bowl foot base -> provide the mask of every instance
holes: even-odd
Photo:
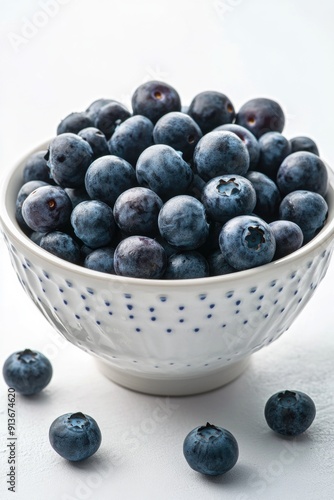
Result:
[[[126,388],[147,394],[165,396],[184,396],[197,394],[207,392],[216,389],[229,383],[242,374],[249,364],[250,357],[248,357],[225,366],[206,375],[188,377],[160,378],[153,376],[143,376],[139,374],[116,368],[107,362],[99,359],[97,363],[99,370],[108,378],[114,382]]]

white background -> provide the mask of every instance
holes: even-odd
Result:
[[[334,500],[334,408],[333,263],[314,297],[288,332],[273,345],[254,355],[250,368],[237,380],[224,388],[201,396],[165,399],[136,394],[109,382],[96,370],[93,360],[84,353],[61,340],[21,290],[1,240],[0,247],[0,363],[15,350],[30,347],[48,354],[54,368],[54,376],[46,391],[34,398],[17,398],[18,445],[17,493],[6,491],[7,456],[6,441],[6,386],[1,378],[0,435],[0,498],[22,500],[150,499],[197,500],[277,500],[283,498],[295,500]],[[268,96],[280,102],[287,116],[285,136],[308,135],[317,141],[323,159],[334,166],[333,115],[334,108],[333,35],[334,4],[330,1],[200,0],[139,1],[87,0],[0,0],[1,29],[0,138],[1,175],[32,148],[53,136],[60,120],[70,112],[83,110],[98,97],[116,98],[128,104],[134,89],[142,82],[152,79],[165,80],[177,88],[185,104],[201,90],[218,90],[228,95],[237,108],[251,97]],[[187,466],[182,454],[183,439],[192,428],[208,421],[225,427],[235,434],[240,446],[240,460],[233,470],[220,478],[209,478],[198,475]],[[81,464],[66,463],[52,450],[48,442],[48,427],[59,414],[75,411],[87,412],[99,422],[103,437],[102,446],[95,456]],[[288,440],[275,436],[266,426],[263,416],[264,403],[272,393],[286,388],[303,390],[313,397],[318,411],[316,420],[307,433],[298,439]],[[42,9],[48,3],[49,15]]]

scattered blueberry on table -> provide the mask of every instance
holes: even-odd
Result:
[[[49,431],[49,436],[50,444],[59,455],[68,460],[77,462],[86,459],[91,456],[99,449],[102,439],[101,432],[97,423],[93,418],[80,412],[74,413],[67,413],[56,418],[51,425]]]
[[[300,391],[284,390],[273,395],[269,398],[265,406],[265,418],[268,425],[273,431],[286,436],[298,436],[307,430],[312,423],[316,415],[316,408],[313,400],[306,394]]]
[[[224,474],[234,467],[237,462],[239,455],[239,450],[237,441],[231,432],[223,428],[207,423],[206,425],[197,427],[190,432],[186,437],[183,444],[183,453],[187,462],[192,469],[205,475],[215,476]]]
[[[285,117],[281,105],[273,99],[259,97],[249,100],[237,109],[226,95],[218,91],[204,91],[195,95],[188,107],[183,104],[176,89],[167,83],[153,80],[139,85],[132,95],[132,110],[115,99],[103,97],[92,102],[85,110],[71,113],[59,123],[56,136],[50,142],[47,150],[34,151],[23,167],[23,182],[16,199],[16,219],[22,231],[34,242],[58,257],[94,270],[123,276],[153,279],[186,279],[220,275],[260,266],[289,255],[312,240],[325,225],[328,213],[327,196],[330,176],[316,143],[307,136],[286,137],[283,132]],[[133,244],[136,250],[133,262],[129,261]],[[149,251],[153,254],[152,266],[148,266]]]
[[[30,396],[38,393],[44,389],[49,383],[52,377],[53,370],[50,362],[46,356],[39,352],[29,349],[25,349],[14,353],[7,358],[3,366],[3,376],[8,386],[14,388],[17,392],[26,396]]]

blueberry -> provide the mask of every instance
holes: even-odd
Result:
[[[113,207],[116,200],[122,192],[133,187],[137,184],[135,170],[127,161],[114,155],[108,155],[95,160],[88,168],[85,178],[85,186],[90,198],[102,201],[112,207]]]
[[[123,192],[116,200],[113,211],[115,220],[119,228],[127,235],[141,235],[155,237],[158,233],[158,216],[163,203],[159,196],[151,190],[143,187],[135,187]]]
[[[275,238],[276,244],[276,249],[274,257],[274,260],[284,257],[297,250],[302,246],[303,242],[303,233],[300,227],[295,223],[291,221],[281,220],[277,220],[270,223],[270,227],[273,232]]]
[[[138,115],[129,118],[119,125],[110,139],[109,144],[110,153],[120,157],[131,163],[132,166],[135,166],[139,156],[144,150],[153,144],[153,123],[148,118]]]
[[[187,194],[194,197],[199,200],[201,200],[203,190],[206,184],[206,182],[196,173],[193,174],[193,179],[189,187],[185,192],[184,194]]]
[[[209,266],[209,270],[210,276],[215,276],[229,274],[230,274],[237,271],[231,266],[226,261],[220,250],[216,250],[207,256],[207,261]]]
[[[86,110],[87,115],[89,116],[93,123],[94,123],[101,108],[110,103],[115,102],[115,100],[111,99],[101,98],[92,102]]]
[[[182,152],[185,160],[192,159],[193,153],[196,145],[202,136],[202,132],[194,120],[186,114],[179,112],[170,112],[161,117],[156,124],[153,131],[153,137],[155,144],[165,144],[171,146],[176,150]]]
[[[256,192],[256,204],[254,209],[254,213],[265,220],[270,221],[278,217],[278,211],[281,200],[281,194],[275,182],[262,172],[252,171],[248,171],[245,176],[250,181]]]
[[[31,241],[32,241],[39,246],[40,246],[41,239],[45,236],[45,233],[43,233],[34,231],[30,233],[29,237]]]
[[[38,180],[31,180],[22,185],[18,193],[16,200],[16,209],[15,216],[17,221],[20,226],[24,231],[29,232],[30,228],[29,227],[24,220],[22,214],[22,207],[23,203],[30,193],[31,193],[40,187],[48,185],[46,182]]]
[[[249,168],[255,170],[256,170],[260,155],[260,149],[258,141],[254,135],[248,130],[246,128],[236,124],[228,124],[222,125],[214,129],[214,131],[227,131],[235,133],[244,143],[247,148],[249,154],[250,162]]]
[[[85,188],[83,187],[79,187],[81,188],[65,188],[65,191],[69,198],[70,198],[72,205],[73,208],[77,205],[83,201],[91,200]]]
[[[77,135],[70,133],[65,133],[58,136],[51,141],[49,148],[49,154],[48,165],[50,169],[51,176],[57,184],[63,187],[79,187],[83,185],[86,171],[93,159],[93,152],[89,144],[83,139]]]
[[[282,194],[287,194],[293,191],[302,190],[312,191],[324,196],[326,195],[328,187],[328,175],[327,168],[323,161],[316,155],[312,153],[301,151],[289,155],[282,163],[277,172],[277,184]]]
[[[269,225],[257,216],[244,216],[239,216],[229,220],[222,228],[219,238],[220,249],[225,260],[233,267],[239,271],[263,265],[269,263],[274,257],[276,246],[274,235]]]
[[[109,154],[109,148],[108,143],[105,136],[102,131],[94,127],[89,127],[79,131],[78,135],[86,141],[90,146],[93,152],[93,160],[98,158]]]
[[[172,111],[181,111],[181,103],[179,95],[173,87],[166,83],[158,81],[149,81],[139,86],[135,91],[132,97],[132,102],[133,114],[146,116],[154,124],[165,114]]]
[[[214,251],[219,249],[219,235],[223,225],[224,224],[220,222],[216,222],[211,220],[210,222],[209,220],[209,233],[207,238],[203,245],[202,245],[197,249],[207,258]]]
[[[165,203],[159,213],[158,222],[159,230],[162,237],[171,245],[180,250],[194,250],[201,246],[207,239],[209,232],[209,225],[206,219],[205,209],[202,203],[190,196],[186,195],[180,195],[172,198]]]
[[[173,254],[168,258],[166,270],[164,275],[164,279],[187,279],[209,277],[209,267],[208,263],[203,255],[197,251],[192,250]]]
[[[81,255],[80,253],[80,249],[76,241],[68,234],[64,232],[58,231],[52,231],[42,236],[39,243],[40,247],[58,257],[74,264],[79,264]]]
[[[131,236],[121,241],[116,248],[114,256],[114,266],[117,275],[148,279],[160,279],[164,274],[167,262],[166,254],[162,246],[155,240],[145,236]]]
[[[256,192],[251,182],[244,177],[239,175],[223,175],[214,178],[209,181],[203,189],[202,198],[202,202],[205,207],[206,211],[210,218],[217,222],[225,222],[231,218],[240,215],[244,215],[252,213],[256,204]]]
[[[265,406],[265,418],[267,423],[270,428],[281,435],[290,436],[298,436],[307,430],[314,420],[316,413],[316,408],[312,399],[306,394],[300,391],[285,390],[272,395],[268,400]]]
[[[196,427],[186,437],[183,444],[183,452],[186,460],[190,467],[196,471],[206,475],[215,476],[223,474],[232,469],[237,462],[239,455],[238,443],[233,435],[226,429],[208,423],[204,426]]]
[[[46,150],[42,150],[36,152],[29,156],[24,166],[23,173],[23,182],[25,183],[31,181],[40,180],[49,183],[53,182],[50,176],[50,171],[47,165],[47,161],[45,158],[47,151]]]
[[[83,264],[87,256],[91,253],[95,251],[95,250],[91,248],[86,245],[81,245],[80,247],[80,251],[81,261]],[[105,247],[103,248],[107,248],[109,247]]]
[[[172,197],[180,194],[184,194],[189,187],[193,178],[193,174],[189,165],[182,159],[181,155],[168,145],[153,145],[145,150],[139,157],[136,167],[136,174],[139,185],[149,188],[153,191],[165,201]]]
[[[57,135],[65,133],[70,133],[77,134],[81,130],[88,127],[94,126],[94,123],[86,112],[74,112],[69,115],[62,120],[59,124],[57,128]]]
[[[268,132],[273,131],[282,132],[285,123],[285,119],[283,111],[280,105],[276,101],[265,98],[256,98],[248,101],[242,106],[236,116],[236,123],[250,130],[255,136],[257,138]]]
[[[86,245],[93,249],[109,245],[112,241],[115,231],[115,223],[112,210],[110,206],[101,201],[94,200],[80,202],[73,210],[71,216],[71,224],[74,230],[75,235]]]
[[[235,117],[235,110],[229,98],[225,95],[216,91],[205,91],[196,95],[191,102],[187,113],[192,117],[199,126],[203,133],[205,134],[211,131],[215,128],[223,124],[232,123]]]
[[[319,152],[318,148],[316,144],[311,138],[304,136],[300,136],[290,139],[291,151],[291,153],[292,153],[300,151],[306,151],[310,152],[319,156]]]
[[[51,231],[66,225],[69,221],[72,209],[72,204],[70,199],[65,190],[58,186],[45,185],[37,188],[29,194],[22,204],[22,216],[27,225],[34,231],[43,232]]]
[[[111,274],[115,274],[114,263],[114,254],[115,250],[110,247],[105,247],[103,248],[99,248],[88,253],[88,254],[85,258],[84,263],[84,267],[97,271]]]
[[[131,116],[131,115],[127,108],[122,104],[116,101],[107,104],[99,109],[95,121],[95,125],[98,129],[102,131],[108,140],[112,136],[116,129],[120,124]]]
[[[24,349],[26,350],[16,352],[10,355],[6,360],[3,367],[3,376],[8,386],[13,388],[19,393],[29,396],[40,392],[48,385],[52,377],[52,366],[49,360],[41,353],[37,351],[33,351],[29,349]]]
[[[203,136],[198,143],[195,149],[193,158],[195,166],[200,177],[207,181],[218,176],[228,174],[234,174],[243,175],[249,170],[249,154],[247,148],[240,138],[231,132],[225,131],[213,131]]]
[[[50,444],[59,455],[70,461],[80,461],[86,459],[94,454],[99,449],[102,439],[101,432],[97,423],[91,416],[78,412],[76,413],[68,413],[60,416],[52,422],[49,431],[49,436]]]
[[[160,234],[154,239],[164,248],[167,258],[168,258],[175,253],[178,252],[178,249],[169,244]]]
[[[267,132],[259,138],[260,153],[260,157],[257,170],[262,172],[271,178],[276,180],[277,171],[285,158],[290,154],[291,150],[290,142],[281,134],[278,132]]]
[[[324,198],[317,193],[303,190],[297,190],[285,196],[282,201],[279,208],[279,218],[283,220],[288,220],[296,223],[302,230],[304,238],[304,244],[310,241],[322,228],[327,218],[328,210],[328,206]]]

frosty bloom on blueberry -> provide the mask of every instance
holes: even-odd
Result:
[[[260,218],[252,216],[238,216],[228,221],[223,227],[219,236],[219,243],[221,251],[226,261],[233,267],[238,270],[243,270],[262,265],[270,262],[275,254],[276,246],[274,235],[269,225]]]
[[[235,117],[235,112],[234,107],[229,98],[225,95],[219,92],[213,91],[206,91],[198,94],[194,97],[189,106],[188,113],[197,123],[204,134],[209,132],[221,125],[232,123]]]
[[[93,158],[93,152],[88,142],[77,135],[72,133],[65,133],[59,135],[51,141],[47,155],[48,161],[47,163],[50,170],[50,175],[55,182],[62,187],[79,187],[83,185],[86,171]]]
[[[186,114],[179,112],[170,112],[159,119],[154,128],[153,132],[153,136],[155,144],[166,144],[172,147],[177,151],[182,151],[184,159],[191,159],[196,145],[202,136],[202,132],[194,120]]]
[[[256,192],[251,182],[244,177],[237,175],[224,175],[210,180],[203,189],[202,200],[207,213],[211,219],[217,222],[226,222],[230,219],[236,216],[241,215],[251,214],[255,208],[256,202]]]
[[[25,222],[32,230],[42,232],[48,232],[63,226],[69,221],[72,209],[72,203],[65,190],[57,186],[44,185],[38,188],[29,194],[22,204],[22,215]]]
[[[260,153],[260,148],[258,140],[255,137],[249,130],[241,126],[234,123],[227,123],[229,124],[221,125],[213,130],[216,131],[227,131],[232,132],[238,136],[243,142],[248,150],[250,163],[249,166],[250,169],[256,169],[259,161]]]
[[[247,148],[241,139],[237,135],[232,132],[226,131],[213,131],[203,136],[198,143],[194,152],[193,160],[198,173],[203,179],[207,181],[220,175],[229,174],[234,174],[243,175],[248,171],[250,162],[249,155]]]
[[[150,81],[139,86],[135,91],[132,98],[133,115],[142,115],[151,120],[154,124],[164,115],[169,112],[176,111],[181,111],[181,102],[180,97],[176,90],[170,85],[166,83],[157,81]]]
[[[18,393],[28,396],[36,394],[45,388],[49,384],[53,372],[51,363],[42,353],[28,349],[14,353],[7,358],[3,367],[3,374],[5,381],[9,387],[13,387]]]
[[[288,436],[296,436],[306,431],[312,423],[316,414],[316,408],[312,399],[306,394],[300,391],[294,391],[286,390],[272,395],[268,400],[265,406],[265,418],[270,428],[280,434]]]
[[[328,211],[327,198],[329,179],[327,166],[320,157],[316,143],[308,136],[298,136],[288,139],[283,132],[285,121],[284,113],[279,103],[269,98],[253,98],[236,110],[228,97],[218,90],[198,92],[186,107],[174,87],[165,82],[149,81],[137,87],[132,96],[132,111],[115,99],[101,98],[94,101],[83,111],[71,113],[59,123],[56,136],[51,140],[47,151],[41,150],[31,154],[23,168],[23,184],[16,198],[16,218],[19,226],[32,241],[57,257],[99,272],[139,278],[174,280],[216,276],[257,267],[287,256],[312,240],[326,224]]]
[[[217,426],[207,423],[206,425],[197,427],[190,432],[185,438],[183,446],[183,454],[190,467],[196,471],[206,475],[215,476],[223,474],[232,469],[238,460],[239,452],[238,444],[234,436],[227,430]]]
[[[193,250],[201,246],[207,239],[209,231],[209,225],[206,219],[205,209],[202,203],[190,196],[184,195],[180,195],[172,198],[165,203],[159,212],[158,221],[159,230],[162,237],[171,245],[181,250]]]
[[[236,123],[248,129],[254,134],[256,138],[260,138],[265,133],[272,131],[282,132],[284,127],[285,121],[284,113],[280,105],[274,100],[266,98],[256,98],[250,100],[243,105],[238,112],[236,118]]]
[[[70,461],[80,461],[86,459],[94,454],[100,446],[102,439],[101,432],[97,423],[91,416],[78,412],[76,413],[69,413],[62,415],[53,421],[49,430],[49,436],[50,444],[59,455]]]

